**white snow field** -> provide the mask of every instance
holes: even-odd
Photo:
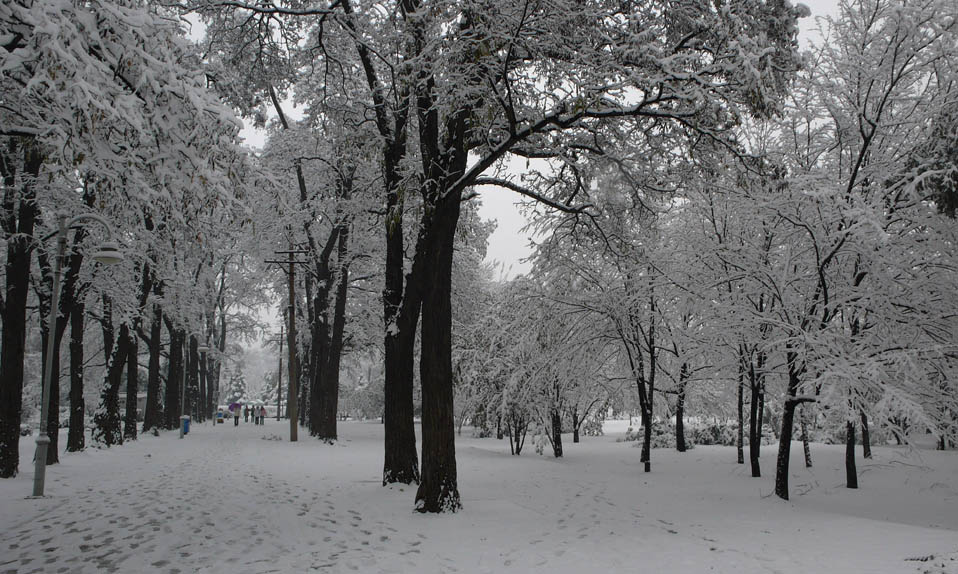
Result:
[[[929,573],[958,572],[958,453],[880,447],[871,461],[859,460],[860,490],[844,489],[843,447],[813,445],[814,469],[803,468],[800,442],[793,447],[791,502],[771,496],[775,448],[763,448],[763,478],[751,479],[747,465],[736,464],[733,448],[700,446],[686,453],[655,449],[651,474],[642,473],[634,443],[616,443],[620,431],[574,444],[565,436],[566,457],[537,456],[529,441],[522,457],[510,457],[508,442],[464,436],[457,438],[459,483],[464,509],[455,515],[423,515],[413,512],[414,487],[381,487],[382,425],[375,423],[341,422],[339,443],[330,447],[301,432],[299,443],[287,442],[288,424],[270,420],[265,426],[199,425],[182,441],[175,432],[143,437],[118,448],[64,455],[47,473],[47,499],[31,499],[33,441],[31,436],[21,442],[21,475],[0,482],[0,573],[123,572],[191,573],[408,572],[548,572],[552,573],[635,572]]]

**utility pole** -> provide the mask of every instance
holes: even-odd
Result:
[[[283,251],[273,251],[278,255],[284,254],[288,256],[287,260],[267,260],[266,263],[284,264],[289,265],[288,274],[288,312],[289,324],[287,332],[287,342],[289,349],[289,363],[288,367],[289,375],[287,402],[287,412],[290,422],[290,442],[297,442],[298,438],[298,399],[296,363],[295,290],[295,264],[307,264],[308,262],[295,260],[294,255],[308,253],[308,251],[291,249]]]

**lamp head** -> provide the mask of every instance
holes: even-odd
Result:
[[[98,249],[92,256],[93,259],[98,262],[107,265],[117,264],[125,259],[117,244],[113,242],[103,242]]]
[[[201,345],[197,347],[197,351],[201,353],[206,353],[210,351],[210,347],[206,345]]]

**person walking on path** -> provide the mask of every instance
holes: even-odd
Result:
[[[265,406],[261,406],[260,409],[260,416],[259,423],[260,425],[264,425],[266,414],[266,410]]]
[[[243,410],[244,418],[244,422],[249,422],[249,407],[244,405]]]
[[[233,410],[234,422],[234,426],[238,426],[240,414],[240,410],[242,409],[242,405],[236,404],[232,410]]]

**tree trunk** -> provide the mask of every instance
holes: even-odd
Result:
[[[675,436],[676,442],[676,448],[678,452],[685,452],[687,449],[684,430],[684,408],[686,385],[689,374],[688,363],[682,363],[680,370],[679,383],[677,391]]]
[[[572,412],[573,424],[573,443],[580,443],[580,424],[578,412]]]
[[[85,447],[85,425],[84,376],[84,332],[85,306],[81,299],[71,310],[70,317],[71,338],[69,347],[70,351],[70,390],[69,394],[70,408],[70,417],[66,451],[71,452],[82,451]]]
[[[209,396],[209,390],[207,386],[206,365],[206,353],[201,352],[197,349],[198,354],[197,361],[197,367],[199,382],[199,406],[198,411],[200,415],[200,421],[204,421],[213,416],[213,411],[210,405]]]
[[[179,423],[178,418],[181,410],[180,399],[180,387],[183,370],[182,364],[183,356],[182,348],[183,344],[180,332],[171,322],[167,320],[167,327],[169,334],[169,357],[167,365],[167,378],[165,393],[164,418],[164,428],[168,430],[176,429]]]
[[[162,333],[162,311],[160,305],[154,304],[152,312],[149,346],[147,397],[144,415],[143,432],[157,430],[164,427],[164,416],[160,398],[161,389],[160,370],[161,339]]]
[[[454,512],[462,507],[458,490],[455,451],[453,377],[451,357],[451,283],[454,237],[460,211],[461,193],[446,193],[425,209],[435,209],[430,236],[426,244],[427,262],[423,284],[420,375],[422,386],[422,467],[421,482],[416,495],[416,509],[421,512]]]
[[[749,454],[752,477],[761,477],[760,457],[761,441],[760,416],[761,418],[759,397],[760,391],[757,381],[751,381],[750,388],[750,406],[749,429]]]
[[[26,310],[34,229],[38,211],[33,183],[39,172],[42,159],[38,146],[28,141],[23,146],[23,164],[26,180],[22,185],[22,194],[17,193],[14,155],[18,155],[17,141],[11,140],[10,147],[0,158],[4,182],[4,194],[2,208],[2,226],[8,237],[5,270],[6,282],[5,286],[2,327],[2,342],[0,346],[0,478],[15,477],[18,471],[26,328]]]
[[[553,410],[551,414],[551,424],[552,444],[555,458],[559,458],[563,456],[562,437],[561,439],[562,429],[562,420],[561,413],[557,410]]]
[[[740,345],[738,355],[738,436],[735,442],[736,461],[740,464],[745,464],[745,455],[743,448],[745,429],[745,349]],[[749,457],[752,457],[752,446],[753,430],[755,422],[754,415],[749,421],[749,431],[748,435],[749,443]],[[755,393],[753,392],[750,410],[754,412],[755,404]],[[752,476],[757,476],[755,473],[755,464],[753,461],[752,466]],[[754,371],[750,369],[749,372],[754,375]]]
[[[127,354],[127,366],[126,410],[124,423],[123,436],[125,440],[136,440],[137,436],[137,419],[138,415],[137,411],[138,379],[138,344],[135,334],[131,333],[129,339],[129,346]]]
[[[200,396],[199,381],[199,372],[198,341],[195,335],[189,334],[189,353],[187,361],[187,389],[188,405],[184,412],[189,415],[198,422],[202,422],[202,404],[199,400]]]
[[[338,258],[340,267],[334,304],[332,328],[322,375],[323,383],[323,395],[320,402],[321,408],[321,424],[318,435],[321,439],[329,441],[337,440],[337,420],[339,389],[339,373],[341,361],[345,323],[345,315],[348,291],[349,266],[348,261],[348,224],[344,224],[339,233]]]
[[[644,472],[650,472],[650,458],[651,446],[652,424],[652,412],[648,412],[652,409],[648,406],[642,410],[641,420],[643,427],[643,441],[640,460],[644,465]]]
[[[802,407],[800,414],[800,424],[801,428],[805,466],[807,468],[812,468],[812,461],[808,434],[807,415],[805,407]]]
[[[862,434],[863,458],[868,459],[872,458],[870,439],[869,426],[867,414],[863,411],[861,411],[860,416],[861,420]]]
[[[48,407],[47,434],[50,440],[47,450],[46,461],[47,466],[59,463],[58,452],[60,393],[59,377],[60,363],[60,342],[54,333],[53,344],[53,356],[51,378],[49,386]],[[49,328],[45,318],[49,316],[49,297],[46,297],[47,302],[45,314],[42,310],[39,314],[41,322],[41,333],[42,349],[41,354],[42,360],[41,364],[45,365],[47,358],[47,347],[46,342],[49,336]],[[45,375],[41,377],[41,384]]]
[[[799,388],[800,376],[797,353],[789,350],[785,352],[788,371],[788,382],[782,418],[781,432],[779,436],[779,447],[776,467],[775,494],[786,501],[789,497],[788,486],[789,472],[790,450],[793,428],[794,411],[797,403],[794,399]]]
[[[413,264],[413,271],[405,278],[405,291],[403,287],[403,245],[401,223],[401,214],[391,213],[387,220],[386,284],[383,295],[385,320],[384,361],[384,408],[383,421],[385,429],[383,484],[398,483],[410,484],[419,482],[420,478],[414,419],[414,355],[416,335],[421,305],[420,273],[425,254],[417,254]]]
[[[846,484],[848,489],[858,489],[858,483],[855,456],[855,424],[851,421],[846,421],[846,451],[845,455],[846,477]]]
[[[111,359],[108,363],[100,396],[100,402],[93,419],[95,427],[94,440],[108,447],[114,445],[123,444],[123,437],[119,404],[119,391],[122,381],[122,375],[127,365],[127,354],[130,342],[130,331],[128,323],[123,323],[112,347]]]

